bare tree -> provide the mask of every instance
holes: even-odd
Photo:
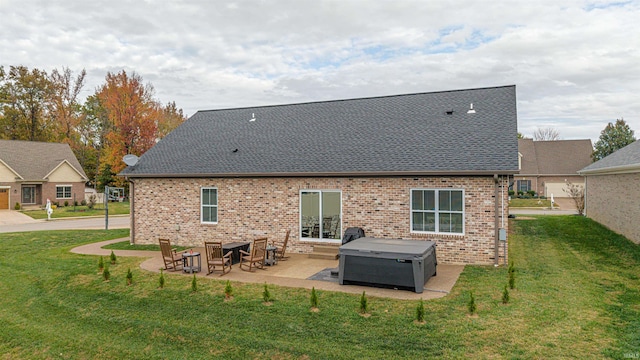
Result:
[[[560,140],[560,135],[557,129],[553,128],[537,128],[533,135],[534,140],[537,141],[551,141]]]
[[[564,192],[568,194],[570,198],[572,198],[576,206],[577,212],[578,210],[579,215],[583,215],[585,206],[585,195],[584,186],[576,184],[574,184],[569,181],[565,181],[565,186],[563,189]]]

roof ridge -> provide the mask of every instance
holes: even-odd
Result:
[[[410,93],[390,95],[372,96],[356,98],[339,99],[327,100],[311,101],[296,103],[277,104],[257,106],[237,107],[216,109],[200,110],[196,111],[196,113],[223,111],[237,110],[261,108],[271,108],[289,106],[293,106],[314,104],[333,103],[350,101],[378,99],[397,98],[401,97],[423,95],[431,94],[450,93],[469,91],[485,90],[515,87],[515,83],[510,85],[505,85],[484,87],[461,89],[443,90],[439,91],[425,92]]]

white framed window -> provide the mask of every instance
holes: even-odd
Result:
[[[218,223],[218,199],[217,188],[213,187],[201,187],[201,223]]]
[[[72,197],[72,186],[70,185],[57,185],[56,188],[56,198],[59,199],[71,199]]]
[[[425,233],[464,234],[464,191],[460,189],[411,189],[411,232]]]
[[[342,233],[341,222],[342,218],[341,213],[341,192],[338,190],[302,190],[300,193],[300,238],[303,240],[316,240],[332,242],[336,242],[342,238]]]

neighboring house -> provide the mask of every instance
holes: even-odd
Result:
[[[640,141],[636,141],[600,160],[580,170],[579,173],[585,177],[585,215],[606,226],[614,231],[623,235],[634,242],[640,244],[640,204]]]
[[[131,214],[131,242],[154,245],[162,237],[180,245],[201,245],[206,240],[247,241],[265,235],[271,240],[282,240],[286,230],[291,230],[290,251],[309,254],[316,244],[340,244],[345,230],[350,227],[362,227],[368,237],[436,240],[439,262],[491,264],[503,261],[505,244],[498,242],[498,228],[507,228],[508,205],[506,188],[513,174],[518,171],[516,95],[514,86],[497,87],[273,106],[199,111],[143,155],[138,162],[119,173],[130,180]]]
[[[71,205],[74,199],[79,202],[84,199],[85,183],[89,180],[68,144],[7,140],[0,140],[0,209],[13,209],[16,203],[20,203],[21,207],[38,207],[46,205],[46,200],[50,199],[52,203],[57,202],[62,205],[67,200]]]
[[[514,178],[512,190],[526,192],[532,190],[540,196],[569,197],[564,190],[567,181],[579,185],[584,185],[584,180],[577,171],[592,163],[591,156],[593,148],[590,140],[571,140],[537,141],[530,139],[518,139],[518,146],[520,165],[520,172]]]

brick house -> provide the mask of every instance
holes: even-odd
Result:
[[[543,141],[535,141],[531,139],[518,139],[518,146],[520,165],[520,173],[514,176],[514,182],[512,190],[526,192],[532,190],[541,196],[568,197],[567,193],[563,190],[567,181],[579,185],[584,185],[584,179],[576,172],[592,163],[591,156],[593,149],[590,139]]]
[[[79,202],[84,199],[85,184],[88,178],[68,144],[9,140],[0,140],[0,209],[13,209],[17,202],[23,207],[40,207],[45,205],[47,199],[62,204],[66,201],[72,204],[74,199]]]
[[[616,232],[623,235],[634,242],[640,245],[640,225],[638,221],[640,217],[640,207],[638,203],[640,196],[640,141],[636,141],[596,162],[580,170],[579,173],[585,177],[585,215],[606,226]]]
[[[280,241],[286,230],[291,230],[290,251],[309,254],[316,244],[340,244],[344,229],[362,226],[367,236],[437,241],[439,262],[489,264],[504,260],[503,244],[498,241],[498,228],[507,228],[508,203],[507,186],[514,173],[518,172],[516,99],[514,86],[496,87],[344,100],[206,111],[199,111],[122,172],[130,181],[131,211],[131,242],[143,244],[157,243],[158,238],[170,238],[174,244],[202,246],[205,240],[246,241],[262,235]]]

